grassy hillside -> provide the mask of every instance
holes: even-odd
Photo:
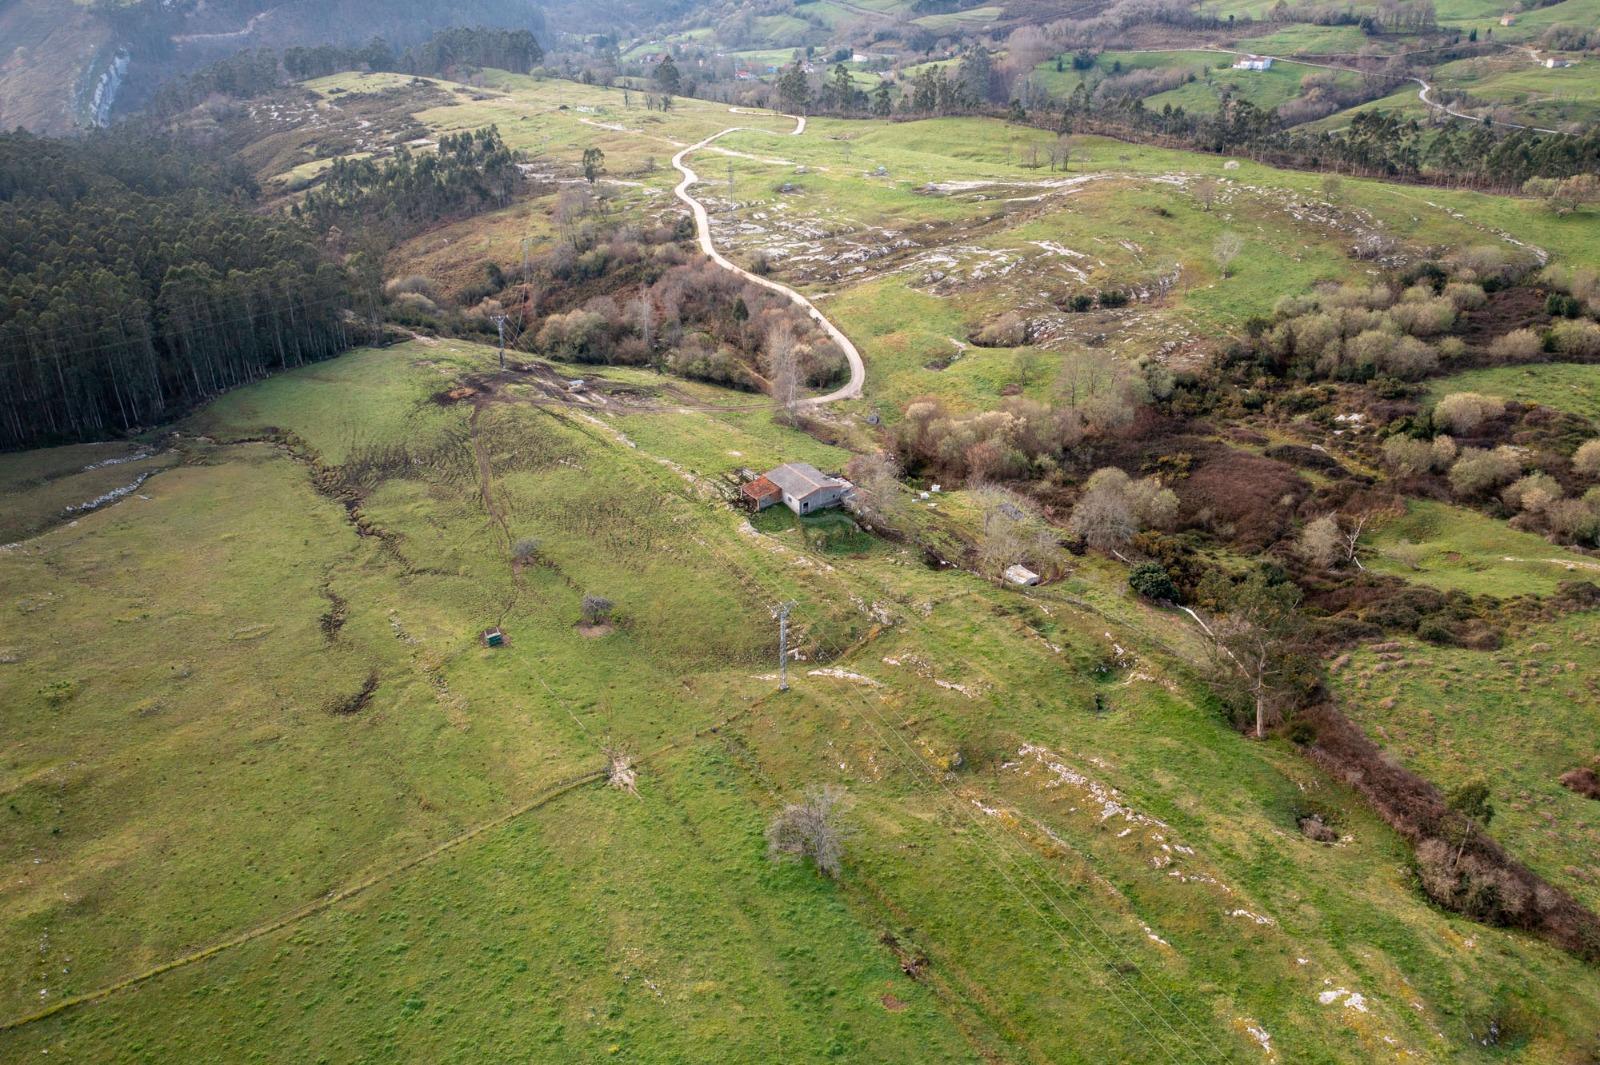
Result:
[[[716,476],[741,462],[828,454],[757,415],[721,415],[540,409],[514,373],[486,400],[441,406],[429,398],[492,362],[492,350],[447,342],[356,354],[233,393],[187,426],[183,465],[150,480],[146,494],[0,554],[0,589],[17,608],[0,694],[7,718],[4,941],[15,944],[0,985],[10,1018],[222,943],[215,953],[90,1004],[0,1034],[12,1053],[112,1060],[275,1056],[479,1058],[487,1046],[569,1060],[757,1056],[779,1041],[794,1060],[1094,1060],[1147,1058],[1163,1047],[1197,1058],[1365,1061],[1399,1048],[1417,1060],[1492,1060],[1473,1035],[1493,1019],[1540,1016],[1517,1034],[1523,1060],[1556,1060],[1582,1044],[1597,977],[1548,947],[1441,915],[1413,894],[1402,845],[1354,799],[1281,747],[1244,742],[1217,718],[1187,672],[1195,640],[1186,621],[1129,600],[1114,569],[1087,562],[1068,580],[1023,597],[959,573],[936,573],[895,547],[826,556],[793,530],[756,533],[715,497]],[[849,788],[852,834],[841,884],[764,860],[762,826],[779,803],[822,781]],[[359,506],[365,537],[312,484],[305,457],[349,463],[403,440],[421,460],[372,472]],[[774,695],[769,602],[798,600],[793,692]],[[641,758],[638,798],[596,781],[604,745],[626,745]],[[593,636],[574,627],[583,591],[616,599],[617,627]],[[1340,825],[1340,845],[1316,845],[1293,830],[1309,804]],[[271,426],[294,434],[299,452],[248,442]],[[536,563],[511,566],[509,539],[538,538]],[[510,645],[490,651],[475,636],[488,623],[504,627]]]
[[[1369,565],[1375,572],[1388,573],[1445,591],[1458,591],[1501,598],[1553,594],[1562,581],[1600,572],[1600,565],[1581,554],[1552,545],[1542,537],[1512,529],[1503,522],[1460,507],[1426,500],[1409,500],[1404,515],[1384,523],[1369,539],[1377,555]]]
[[[733,471],[798,459],[837,471],[850,452],[776,423],[760,401],[633,368],[553,367],[626,389],[616,400],[552,399],[535,372],[496,372],[493,348],[422,338],[308,367],[228,393],[152,449],[59,449],[0,460],[10,531],[0,534],[0,794],[0,944],[0,1045],[7,1060],[482,1059],[487,1053],[567,1061],[787,1060],[1034,1062],[1152,1060],[1571,1062],[1592,1051],[1600,974],[1537,940],[1456,918],[1423,901],[1405,842],[1283,740],[1242,740],[1194,672],[1205,650],[1188,616],[1131,597],[1124,567],[1087,555],[1040,589],[1004,589],[829,518],[748,520],[727,502]],[[1383,276],[1350,250],[1368,232],[1413,249],[1532,244],[1564,264],[1597,264],[1591,214],[1558,218],[1522,199],[1346,180],[1332,201],[1315,174],[1080,137],[1066,172],[1033,165],[1054,135],[990,120],[795,123],[687,99],[662,114],[622,90],[489,73],[479,87],[345,75],[315,82],[303,115],[264,117],[252,160],[314,182],[323,158],[491,123],[528,156],[540,193],[508,208],[427,231],[394,250],[390,269],[456,283],[564,238],[552,205],[588,146],[606,152],[597,218],[632,223],[677,221],[672,153],[732,124],[748,127],[695,156],[718,245],[810,293],[865,352],[868,394],[834,414],[844,442],[921,394],[976,408],[1015,391],[1044,396],[1066,355],[1091,348],[1196,359],[1288,291]],[[1446,783],[1508,750],[1496,836],[1554,880],[1594,902],[1593,813],[1549,789],[1592,732],[1584,615],[1524,634],[1505,652],[1367,649],[1336,675],[1340,704],[1408,761]],[[1372,568],[1436,587],[1501,597],[1549,591],[1588,561],[1470,511],[1421,503],[1369,536]],[[823,783],[847,788],[849,832],[841,881],[766,860],[764,828],[781,806]],[[912,503],[917,521],[953,542],[979,519],[963,490]],[[976,347],[971,330],[1015,307],[1044,323],[1028,349]],[[777,693],[773,604],[793,600],[791,692]],[[135,493],[69,521],[63,509],[150,471]],[[1129,306],[1067,312],[1071,295],[1131,290]],[[605,785],[615,751],[636,759],[638,794]],[[616,602],[609,625],[579,625],[586,594]],[[1231,231],[1246,248],[1226,278],[1211,251]],[[1297,825],[1310,812],[1337,828],[1338,843],[1314,843]],[[1527,727],[1518,698],[1537,690],[1541,721]]]
[[[1466,780],[1487,765],[1502,766],[1494,783],[1498,829],[1521,840],[1527,860],[1540,872],[1594,906],[1600,899],[1600,863],[1595,862],[1600,835],[1600,804],[1559,786],[1560,774],[1591,762],[1598,753],[1595,738],[1600,719],[1594,683],[1597,653],[1592,619],[1540,626],[1492,655],[1411,643],[1360,652],[1339,676],[1360,719],[1391,751],[1438,782]],[[1502,755],[1510,749],[1519,753],[1508,761]],[[1428,697],[1425,688],[1446,698]]]

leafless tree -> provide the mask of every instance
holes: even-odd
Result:
[[[655,324],[655,312],[648,288],[641,285],[640,293],[632,305],[633,318],[645,351],[653,364],[655,340],[654,330]]]
[[[848,506],[867,523],[892,529],[898,525],[905,512],[905,498],[900,481],[900,466],[893,454],[888,452],[877,452],[853,457],[844,472],[855,487]]]
[[[1125,425],[1132,419],[1142,397],[1138,393],[1126,362],[1107,351],[1088,348],[1066,352],[1057,382],[1058,393],[1064,406],[1079,413],[1086,427],[1093,432],[1102,432]]]
[[[554,211],[557,224],[570,244],[576,245],[576,239],[578,223],[592,210],[592,195],[587,186],[568,185],[557,195]]]
[[[1195,180],[1191,186],[1191,193],[1204,211],[1209,212],[1213,207],[1217,199],[1219,191],[1219,184],[1214,178],[1202,177]]]
[[[1018,384],[1024,388],[1028,387],[1038,376],[1044,364],[1044,354],[1035,348],[1025,347],[1019,349],[1013,357],[1013,366]]]
[[[995,485],[983,485],[972,492],[972,498],[982,509],[983,521],[976,549],[977,562],[981,571],[997,580],[1003,579],[1004,570],[1012,564],[1025,563],[1041,571],[1055,569],[1059,551],[1055,532],[1042,519],[1031,501],[1014,491]]]
[[[1108,552],[1117,550],[1127,544],[1139,529],[1131,505],[1120,493],[1108,491],[1092,491],[1087,493],[1074,505],[1067,527],[1073,534],[1082,538],[1090,547]]]
[[[1330,569],[1339,562],[1342,554],[1343,534],[1334,515],[1328,514],[1311,521],[1302,531],[1296,546],[1298,552],[1309,564],[1320,569]]]
[[[1227,613],[1203,626],[1211,645],[1211,669],[1218,688],[1233,689],[1253,702],[1256,738],[1263,738],[1268,710],[1297,667],[1297,658],[1304,625],[1298,612],[1300,590],[1290,582],[1273,583],[1259,571],[1236,586],[1221,573],[1210,574],[1200,587],[1200,598],[1227,604]]]
[[[839,819],[846,793],[834,784],[810,788],[801,802],[786,805],[770,824],[767,833],[769,859],[775,861],[811,859],[819,873],[829,878],[837,878],[841,871],[845,830]]]
[[[1059,169],[1065,172],[1070,170],[1070,165],[1076,151],[1070,135],[1062,134],[1050,145],[1050,159],[1052,169]]]
[[[1243,250],[1243,242],[1241,237],[1233,231],[1225,231],[1217,237],[1213,247],[1213,257],[1225,279],[1232,276],[1232,265]]]
[[[765,340],[765,348],[768,364],[771,393],[781,419],[791,424],[796,420],[801,378],[796,342],[792,328],[786,321],[779,321],[768,330]]]
[[[1141,528],[1169,528],[1176,516],[1179,504],[1176,494],[1152,477],[1135,480],[1117,467],[1105,467],[1095,472],[1085,484],[1085,490],[1071,512],[1068,525],[1073,534],[1082,537],[1090,547],[1113,553],[1128,543]]]

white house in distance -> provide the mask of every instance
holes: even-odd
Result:
[[[823,474],[814,467],[805,463],[786,463],[746,484],[741,491],[758,511],[780,501],[796,514],[802,515],[839,505],[852,488],[850,482]]]
[[[1265,71],[1271,68],[1273,61],[1272,57],[1252,56],[1240,57],[1233,65],[1233,69],[1240,70]]]

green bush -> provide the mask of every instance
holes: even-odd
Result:
[[[1582,303],[1578,300],[1571,296],[1559,293],[1550,293],[1547,297],[1545,304],[1546,313],[1552,317],[1572,319],[1579,318],[1583,310]]]
[[[1176,601],[1179,597],[1178,591],[1168,572],[1157,563],[1147,562],[1134,567],[1129,575],[1128,582],[1130,589],[1141,597],[1154,601]]]

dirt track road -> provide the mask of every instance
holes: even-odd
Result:
[[[684,160],[692,153],[707,147],[723,136],[738,131],[769,132],[752,127],[731,126],[679,151],[671,160],[672,165],[684,176],[674,190],[675,196],[689,206],[695,219],[698,241],[703,252],[720,266],[751,282],[783,295],[806,311],[843,351],[850,370],[849,381],[834,392],[801,400],[799,406],[812,408],[861,396],[865,378],[865,366],[859,351],[849,338],[818,310],[808,298],[791,288],[743,269],[718,252],[712,239],[707,208],[690,194],[689,188],[700,180]],[[798,136],[805,132],[806,120],[803,116],[784,116],[794,118],[796,126],[791,135]],[[763,114],[730,108],[733,113]]]

